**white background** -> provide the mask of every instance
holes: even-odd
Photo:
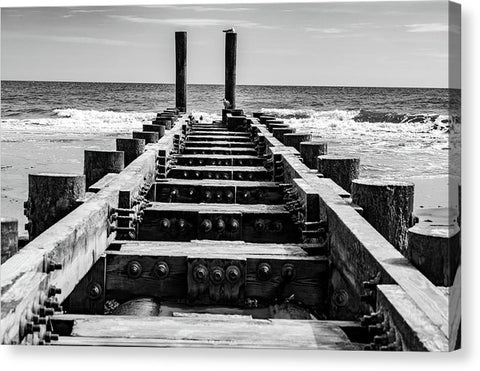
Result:
[[[90,347],[80,348],[26,347],[0,346],[0,370],[35,370],[82,371],[103,369],[110,371],[147,369],[152,370],[249,370],[265,370],[270,369],[299,371],[307,368],[314,370],[409,370],[480,370],[480,333],[479,320],[480,314],[479,291],[479,279],[480,247],[474,233],[480,220],[476,212],[479,207],[477,161],[480,157],[479,133],[480,121],[478,117],[480,101],[479,89],[480,83],[479,72],[480,16],[478,0],[457,1],[462,4],[462,137],[462,191],[463,195],[462,218],[462,243],[463,247],[462,268],[463,300],[462,337],[463,349],[454,353],[437,354],[415,353],[293,351],[193,349],[99,348]],[[2,0],[1,6],[36,6],[40,5],[59,6],[78,5],[155,4],[166,3],[166,0],[140,0],[136,1],[118,0],[53,0],[48,1]],[[198,0],[171,0],[170,3],[203,3]],[[221,3],[221,1],[205,0],[211,3]]]

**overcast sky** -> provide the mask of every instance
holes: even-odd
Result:
[[[221,29],[235,26],[238,36],[237,84],[297,85],[394,86],[448,87],[448,38],[458,43],[460,30],[458,25],[449,28],[447,1],[432,2],[392,2],[338,3],[197,5],[35,8],[3,8],[1,16],[1,78],[11,80],[46,80],[136,82],[174,82],[174,31],[188,31],[188,83],[224,83],[224,36]]]

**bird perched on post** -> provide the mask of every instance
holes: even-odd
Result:
[[[232,28],[224,30],[223,31],[223,32],[228,33],[235,33],[235,29],[233,26]]]
[[[231,104],[230,103],[227,99],[224,98],[222,101],[224,105],[225,110],[226,109],[230,108]]]

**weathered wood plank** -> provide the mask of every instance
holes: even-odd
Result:
[[[61,336],[59,341],[53,344],[58,345],[98,345],[121,346],[192,347],[266,348],[285,349],[333,349],[351,350],[359,349],[350,342],[348,338],[339,325],[329,321],[281,320],[237,319],[233,321],[229,318],[160,317],[138,318],[130,316],[62,316],[62,319],[54,319],[54,329],[59,330],[63,323],[69,321],[74,322],[69,336]],[[345,325],[342,321],[341,326]]]
[[[213,148],[208,146],[202,147],[185,147],[182,153],[185,154],[215,154],[238,155],[257,155],[256,149],[250,148],[239,148],[221,147],[217,147]]]
[[[204,155],[199,154],[195,155],[179,155],[175,156],[176,164],[182,166],[263,166],[264,159],[257,157],[259,156],[243,155]]]
[[[254,149],[254,144],[249,142],[226,141],[217,140],[219,141],[185,141],[185,148],[199,148],[208,147],[233,148],[250,149]]]

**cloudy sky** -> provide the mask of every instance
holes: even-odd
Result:
[[[423,2],[401,2],[271,4],[240,4],[86,7],[40,8],[3,8],[1,16],[1,78],[11,80],[111,81],[126,82],[174,82],[174,31],[188,31],[188,83],[224,83],[224,36],[221,29],[234,26],[238,33],[237,83],[243,84],[298,85],[390,86],[448,87],[449,39],[458,43],[460,30],[458,26],[449,27],[447,1]]]

